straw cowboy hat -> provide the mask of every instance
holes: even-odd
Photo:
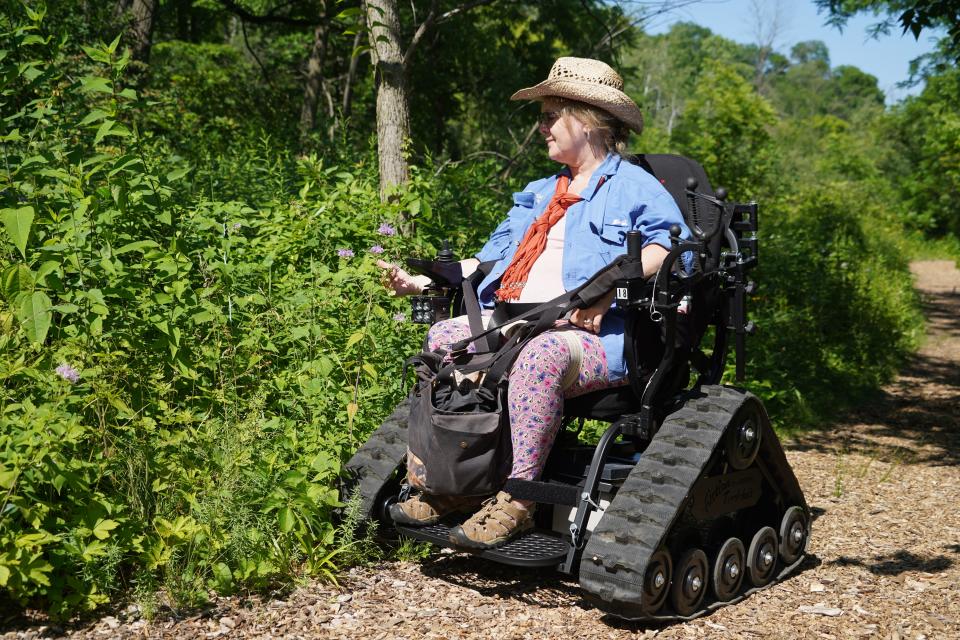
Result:
[[[604,62],[592,59],[569,57],[560,57],[553,65],[546,80],[532,87],[519,90],[511,96],[511,100],[539,100],[545,97],[554,97],[565,98],[586,103],[604,110],[615,116],[635,132],[640,133],[643,127],[643,119],[640,109],[632,99],[623,92],[624,83],[620,75]]]

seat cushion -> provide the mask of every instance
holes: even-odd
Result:
[[[614,421],[624,414],[640,411],[640,400],[633,391],[630,385],[623,385],[614,388],[604,389],[566,400],[564,407],[564,415],[577,418],[592,419],[610,422]]]

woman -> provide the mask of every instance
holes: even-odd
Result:
[[[539,128],[551,159],[565,166],[558,174],[530,183],[522,192],[514,194],[514,206],[475,258],[462,262],[464,273],[471,273],[480,262],[497,261],[493,269],[479,285],[480,304],[490,309],[498,302],[544,302],[578,286],[626,250],[626,232],[637,229],[643,236],[642,260],[646,276],[655,274],[671,247],[669,229],[674,223],[682,226],[682,237],[690,236],[674,200],[652,175],[623,159],[629,130],[642,131],[642,115],[636,104],[622,91],[623,81],[611,67],[597,60],[564,57],[555,62],[546,81],[515,93],[510,99],[542,101]],[[537,336],[521,352],[511,370],[508,397],[513,455],[511,478],[531,480],[539,477],[562,420],[564,399],[625,382],[626,369],[623,353],[624,317],[612,307],[613,291],[589,308],[575,310],[566,324]],[[515,499],[501,490],[465,522],[451,531],[451,542],[463,547],[492,548],[533,526],[533,502]],[[394,521],[413,526],[432,524],[450,513],[474,511],[480,504],[477,498],[440,497],[420,494],[390,508]],[[428,348],[445,347],[471,334],[464,318],[456,318],[435,324],[428,333]],[[387,285],[400,295],[418,293],[430,282],[424,276],[414,277],[393,265],[381,262]]]

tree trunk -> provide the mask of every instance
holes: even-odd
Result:
[[[667,125],[667,133],[668,137],[672,134],[672,130],[674,127],[676,117],[680,114],[680,109],[676,103],[676,96],[671,96],[671,102],[670,113]]]
[[[376,108],[381,201],[385,201],[392,187],[406,183],[409,178],[409,168],[403,152],[406,143],[410,136],[410,118],[403,55],[401,51],[399,18],[397,10],[396,0],[366,0],[366,13],[369,36],[375,66],[377,91]]]
[[[151,48],[155,13],[157,6],[156,0],[132,0],[130,12],[131,16],[129,32],[131,39],[132,59],[146,64],[149,60]]]
[[[314,43],[307,64],[307,69],[299,128],[301,145],[305,144],[308,137],[315,127],[318,98],[323,78],[323,69],[329,31],[326,24],[322,23],[316,26],[314,33]]]
[[[356,76],[359,63],[359,56],[355,53],[360,43],[361,30],[358,30],[354,37],[353,44],[351,50],[351,57],[346,77],[344,82],[342,106],[342,118],[345,119],[349,118],[352,107],[353,91],[353,86]]]

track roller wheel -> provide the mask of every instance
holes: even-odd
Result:
[[[714,593],[718,600],[726,602],[732,599],[739,592],[745,570],[745,551],[743,543],[737,538],[729,538],[722,545],[713,563],[712,582]]]
[[[790,564],[796,561],[804,552],[807,540],[807,518],[802,508],[795,506],[787,510],[781,522],[780,529],[780,539],[779,552],[784,563]]]
[[[778,547],[778,541],[776,533],[772,527],[762,527],[753,537],[748,550],[746,560],[748,572],[753,585],[759,587],[764,586],[772,580],[777,565]]]
[[[737,426],[728,430],[725,437],[725,448],[730,466],[737,470],[743,470],[750,466],[755,459],[760,447],[760,421],[754,416],[752,411],[745,411],[746,415],[742,416]],[[745,405],[745,410],[750,405]]]
[[[709,568],[707,556],[701,549],[689,549],[681,556],[677,564],[670,592],[671,603],[675,612],[682,616],[690,615],[698,609],[708,588],[707,580]]]
[[[643,609],[650,616],[662,606],[670,591],[670,585],[672,570],[672,559],[667,549],[661,549],[651,556],[645,576],[643,586]]]

